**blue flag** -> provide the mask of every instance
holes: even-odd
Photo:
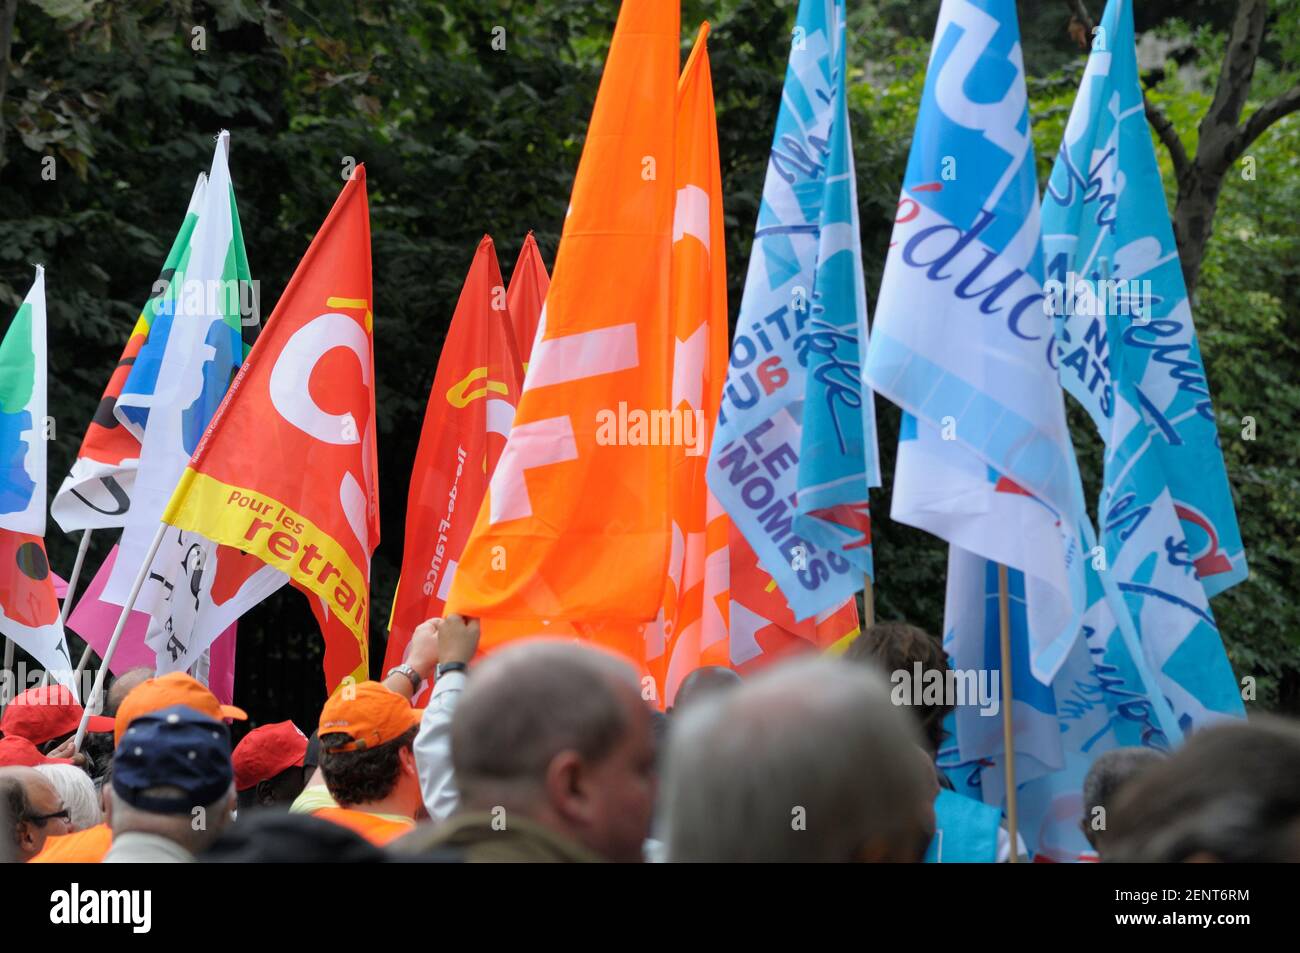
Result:
[[[790,58],[708,472],[708,485],[780,588],[798,620],[833,610],[863,587],[863,575],[873,573],[867,489],[880,483],[871,392],[864,388],[860,368],[867,332],[855,179],[845,91],[846,52],[844,0],[800,0]]]
[[[1086,594],[1079,527],[1085,510],[1055,364],[1052,321],[1044,309],[1038,194],[1014,0],[946,0],[941,9],[864,369],[871,386],[906,410],[899,446],[891,515],[948,540],[951,549],[946,629],[983,621],[982,571],[973,566],[957,593],[951,563],[970,559],[1002,564],[1023,575],[1023,642],[1032,675],[1047,687],[1079,635]],[[984,632],[972,629],[969,637],[982,648]]]
[[[1080,523],[1088,592],[1082,634],[1048,689],[1012,665],[1021,834],[1036,857],[1062,862],[1092,856],[1079,824],[1087,818],[1080,789],[1096,756],[1122,746],[1169,750],[1196,724],[1241,707],[1197,569],[1222,584],[1244,572],[1244,562],[1204,546],[1210,538],[1233,538],[1239,556],[1240,542],[1215,434],[1138,81],[1131,14],[1127,3],[1115,2],[1106,10],[1058,160],[1042,218],[1047,266],[1046,298],[1057,317],[1057,362],[1062,384],[1084,404],[1107,442],[1100,542],[1089,520]],[[988,748],[970,711],[957,710],[953,719],[957,743],[944,754],[990,803],[999,803],[1003,793],[1002,757],[978,758]],[[1197,502],[1185,507],[1161,465],[1166,450],[1188,453],[1185,474],[1212,477],[1190,489]],[[1231,531],[1194,537],[1178,524],[1189,510],[1216,512]],[[1220,495],[1204,495],[1217,476]],[[984,664],[997,665],[987,643]],[[963,641],[947,633],[957,652]],[[997,593],[986,581],[986,598]]]
[[[1205,375],[1139,83],[1130,0],[1111,0],[1102,19],[1052,174],[1043,211],[1048,300],[1056,312],[1061,384],[1086,407],[1105,444],[1103,486],[1097,508],[1105,568],[1122,594],[1145,654],[1183,730],[1245,710],[1208,599],[1247,576],[1247,568]]]
[[[960,677],[983,672],[997,678],[996,704],[958,704],[953,719],[954,743],[943,749],[941,762],[964,793],[1000,807],[1006,800],[1002,704],[1012,705],[1014,771],[1022,805],[1022,834],[1030,850],[1065,856],[1079,852],[1079,785],[1072,802],[1054,797],[1093,752],[1148,736],[1153,746],[1164,745],[1173,720],[1152,693],[1153,680],[1131,630],[1118,589],[1088,574],[1095,544],[1066,420],[1053,323],[1045,297],[1038,197],[1015,4],[1010,0],[945,0],[941,10],[866,365],[869,382],[904,409],[892,508],[895,519],[929,530],[950,542],[945,615],[945,647]],[[1001,666],[999,563],[1006,568],[1012,670]],[[1094,602],[1104,645],[1094,644],[1085,628]]]
[[[1087,561],[1088,608],[1083,618],[1082,633],[1049,686],[1033,676],[1028,659],[1023,573],[1009,571],[1012,654],[1011,688],[1020,827],[1018,832],[1032,855],[1060,862],[1084,860],[1092,854],[1078,823],[1084,816],[1082,785],[1088,769],[1099,754],[1120,747],[1147,747],[1165,752],[1182,740],[1182,734],[1140,648],[1123,600],[1110,575],[1095,571]],[[944,642],[955,669],[993,672],[1005,686],[998,640],[998,589],[996,565],[954,549],[949,562],[949,625]],[[1001,751],[1001,719],[984,707],[959,703],[950,720],[951,742],[941,751],[940,764],[955,781],[959,776],[969,787],[967,793],[992,805],[1002,805],[1005,795],[1004,756]],[[1091,552],[1096,542],[1091,526],[1085,521],[1080,528],[1085,548]],[[962,611],[982,597],[983,612]]]

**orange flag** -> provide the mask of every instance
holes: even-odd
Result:
[[[543,306],[546,300],[550,279],[531,230],[526,237],[512,273],[507,294],[507,303],[521,360],[526,371],[530,357]]]
[[[379,539],[374,395],[372,287],[369,220],[364,167],[358,166],[305,254],[274,311],[203,436],[162,518],[165,522],[251,554],[289,575],[295,585],[307,593],[324,628],[326,686],[332,691],[345,677],[368,678],[369,571],[371,554]]]
[[[442,348],[426,411],[409,490],[401,580],[395,601],[384,665],[385,672],[402,660],[414,629],[427,618],[442,615],[447,593],[491,476],[509,434],[521,387],[520,360],[512,328],[513,311],[509,311],[493,242],[485,235],[478,246]]]
[[[665,703],[671,705],[682,678],[701,665],[728,663],[727,622],[729,575],[727,550],[729,520],[710,495],[704,473],[725,379],[729,352],[723,207],[715,111],[705,22],[677,83],[676,186],[671,280],[673,325],[673,409],[694,420],[694,439],[674,446],[670,489],[673,539],[661,624],[647,632],[646,661]]]
[[[526,620],[557,618],[578,622],[635,622],[655,619],[661,607],[669,544],[669,473],[672,454],[661,438],[671,403],[669,282],[674,198],[674,108],[679,56],[679,4],[653,0],[624,0],[595,105],[515,423],[452,584],[448,609],[472,616]]]

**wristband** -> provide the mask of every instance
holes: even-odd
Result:
[[[454,672],[467,672],[469,666],[464,662],[455,661],[451,662],[438,664],[436,668],[436,676],[440,678],[447,674]]]

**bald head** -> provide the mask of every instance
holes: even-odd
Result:
[[[719,666],[703,666],[692,671],[684,678],[673,700],[673,712],[679,714],[687,708],[706,698],[738,687],[741,683],[741,677],[733,670]]]
[[[921,737],[911,720],[890,702],[888,685],[879,673],[834,659],[820,657],[795,660],[764,672],[736,690],[704,701],[677,721],[667,760],[662,803],[669,861],[761,861],[810,862],[862,860],[920,860],[933,830],[934,770],[918,747]]]
[[[650,712],[641,697],[635,671],[628,664],[607,653],[568,642],[535,640],[500,648],[473,671],[453,719],[451,738],[453,766],[464,812],[504,809],[517,812],[581,843],[610,860],[637,860],[649,826],[653,795],[654,748]]]
[[[70,833],[70,826],[65,820],[48,816],[64,810],[62,801],[55,787],[35,769],[28,767],[0,767],[0,799],[5,805],[8,837],[16,852],[18,861],[26,861],[40,852],[49,836]]]
[[[126,671],[115,678],[107,693],[104,714],[111,717],[115,715],[125,697],[136,687],[154,676],[154,670],[147,666],[137,666]]]

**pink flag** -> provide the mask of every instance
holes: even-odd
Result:
[[[222,704],[233,704],[236,650],[236,635],[237,623],[233,623],[221,633],[211,646],[208,676],[208,687]]]
[[[80,636],[102,657],[107,647],[121,612],[121,607],[100,599],[118,552],[114,545],[83,595],[77,600],[66,626]],[[139,666],[156,667],[156,654],[144,641],[150,618],[146,613],[132,611],[110,666],[110,671],[115,675]],[[210,688],[224,704],[230,704],[233,695],[236,634],[236,625],[232,623],[212,644],[208,678]]]
[[[111,572],[117,552],[115,545],[106,558],[81,598],[77,602],[67,621],[67,627],[83,638],[102,658],[123,607],[102,601],[100,597]],[[110,664],[110,670],[115,674],[143,665],[155,667],[155,653],[145,645],[144,637],[149,621],[148,614],[132,611],[118,647]]]

